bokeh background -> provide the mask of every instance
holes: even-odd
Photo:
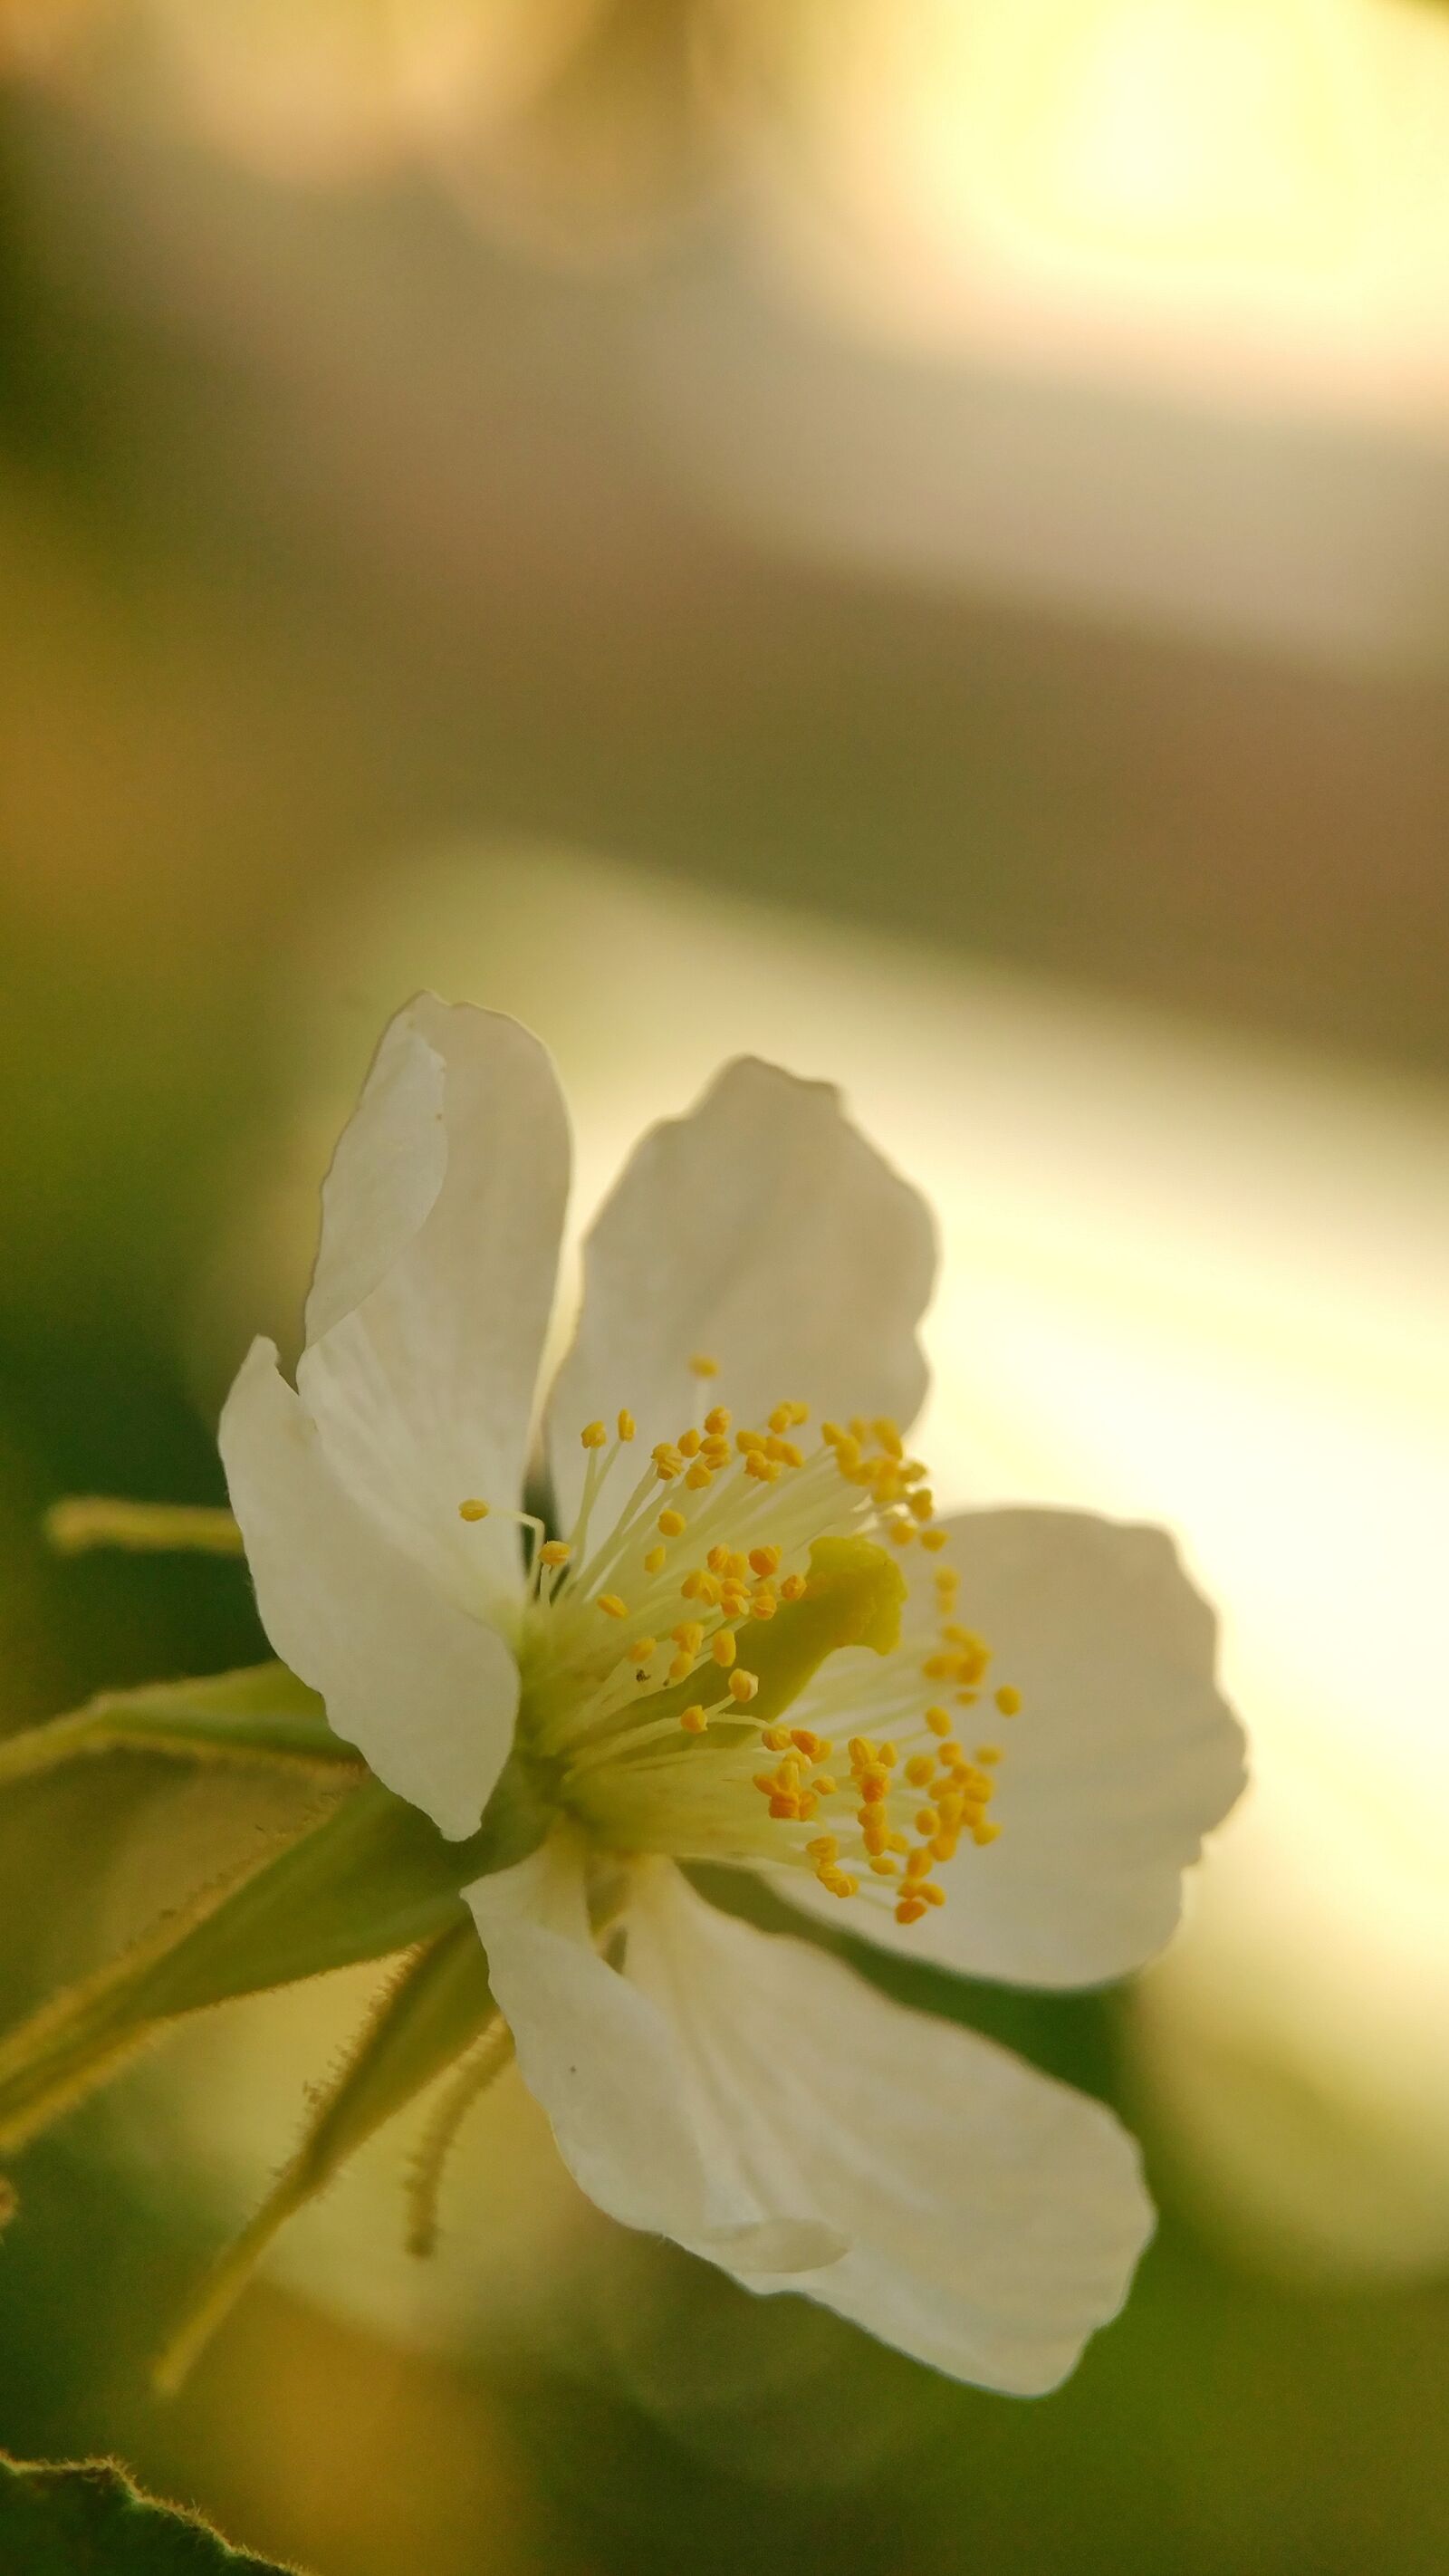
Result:
[[[402,2138],[385,2140],[294,2230],[179,2402],[153,2404],[144,2371],[184,2283],[257,2195],[372,1983],[350,1973],[191,2031],[26,2157],[0,2264],[0,2443],[25,2455],[120,2450],[146,2480],[319,2576],[713,2570],[1426,2576],[1449,2562],[1449,1707],[1443,1642],[1449,1455],[1449,11],[1411,0],[0,0],[0,1171],[0,1723],[22,1725],[112,1683],[248,1661],[263,1650],[236,1565],[46,1558],[38,1515],[67,1490],[219,1499],[211,1426],[251,1330],[294,1326],[328,1147],[384,1018],[419,983],[523,1014],[555,1047],[578,1112],[582,1215],[632,1134],[744,1047],[832,1077],[942,1212],[929,1449],[947,1494],[1072,1501],[1168,1521],[1224,1611],[1224,1667],[1255,1735],[1256,1786],[1201,1873],[1184,1935],[1133,1992],[1053,2002],[907,1983],[1122,2104],[1146,2140],[1164,2221],[1132,2305],[1060,2396],[1029,2406],[950,2388],[796,2302],[760,2302],[586,2211],[511,2078],[477,2115],[447,2181],[439,2259],[401,2253]],[[5,2013],[110,1950],[297,1800],[132,1763],[14,1792],[0,1818]]]

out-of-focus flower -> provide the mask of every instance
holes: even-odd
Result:
[[[926,1209],[841,1117],[832,1093],[749,1063],[730,1068],[694,1115],[646,1138],[591,1234],[581,1327],[549,1403],[546,1440],[563,1538],[518,1509],[566,1191],[567,1126],[548,1059],[513,1022],[424,1000],[394,1022],[333,1165],[296,1393],[258,1343],[225,1408],[222,1449],[269,1636],[380,1778],[453,1837],[471,1836],[512,1753],[542,1811],[535,1849],[465,1888],[523,2069],[584,2189],[624,2222],[670,2234],[760,2289],[801,2288],[944,2369],[1013,2389],[1049,2386],[1120,2298],[1148,2222],[1131,2150],[1110,2118],[971,2036],[904,2012],[811,1945],[766,1935],[706,1905],[674,1864],[707,1860],[761,1870],[812,1907],[848,1900],[863,1932],[984,1974],[1062,1985],[1119,1975],[1161,1945],[1176,1918],[1181,1870],[1239,1785],[1239,1740],[1212,1683],[1212,1624],[1162,1537],[1065,1514],[979,1514],[945,1525],[896,1427],[925,1391],[914,1331],[934,1268]],[[1032,1714],[995,1802],[996,1745],[962,1750],[991,1650],[957,1619],[958,1556],[972,1616],[1006,1641]],[[620,1507],[605,1506],[610,1475],[640,1449],[646,1465]],[[795,1435],[831,1407],[850,1415],[807,1451]]]

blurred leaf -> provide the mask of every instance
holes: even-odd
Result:
[[[155,2376],[164,2388],[178,2386],[282,2226],[325,2187],[347,2159],[501,2019],[489,1985],[487,1960],[471,1918],[465,1918],[411,1960],[375,2005],[339,2075],[319,2101],[298,2148],[255,2217],[222,2257],[167,2348]],[[506,2050],[499,2049],[495,2065],[506,2063]]]
[[[119,2066],[166,2021],[222,2002],[413,1947],[466,1919],[458,1891],[470,1881],[521,1858],[542,1836],[544,1819],[522,1775],[510,1767],[500,1782],[479,1831],[465,1842],[447,1842],[425,1815],[369,1779],[326,1817],[223,1896],[205,1895],[190,1913],[172,1917],[119,1961],[55,1998],[0,2043],[0,2146],[18,2146]]]
[[[0,1741],[0,1787],[56,1767],[74,1758],[120,1749],[177,1754],[203,1760],[271,1760],[333,1771],[344,1766],[361,1772],[360,1758],[328,1726],[322,1699],[277,1662],[230,1672],[100,1694],[80,1710]]]
[[[44,1518],[48,1541],[61,1554],[76,1554],[103,1547],[145,1553],[197,1552],[232,1557],[244,1556],[243,1536],[232,1513],[226,1507],[162,1504],[96,1495],[66,1496],[51,1505]]]
[[[113,2462],[23,2465],[0,2454],[0,2568],[16,2576],[227,2576],[288,2576],[279,2563],[234,2550],[201,2520],[144,2498]]]

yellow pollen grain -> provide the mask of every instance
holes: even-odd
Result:
[[[490,1506],[486,1501],[479,1498],[468,1498],[459,1503],[458,1509],[459,1517],[467,1523],[479,1522],[489,1516]]]
[[[696,1491],[704,1490],[712,1481],[713,1469],[701,1459],[689,1467],[684,1480],[687,1487]]]
[[[718,1632],[712,1640],[711,1653],[714,1662],[723,1668],[729,1668],[735,1663],[737,1650],[735,1637],[732,1631],[725,1629]]]
[[[676,1445],[682,1457],[692,1459],[698,1455],[701,1445],[702,1435],[696,1430],[690,1427],[679,1436]]]
[[[812,1787],[819,1797],[823,1798],[835,1795],[837,1791],[837,1784],[834,1778],[824,1773],[818,1773],[812,1783]]]
[[[947,1710],[939,1705],[934,1705],[927,1708],[924,1714],[925,1724],[937,1736],[943,1738],[949,1737],[951,1730],[951,1719]]]
[[[682,1622],[671,1631],[671,1641],[692,1653],[698,1652],[703,1640],[703,1626],[696,1622]]]
[[[758,1620],[768,1620],[776,1616],[777,1598],[772,1587],[767,1584],[761,1584],[752,1595],[750,1607],[752,1616]]]
[[[587,1450],[597,1450],[606,1445],[608,1435],[605,1423],[600,1419],[586,1425],[580,1435],[582,1446]]]
[[[706,1414],[704,1427],[707,1433],[716,1436],[726,1435],[731,1427],[732,1417],[729,1409],[723,1406],[715,1406]]]
[[[748,1476],[761,1483],[772,1483],[778,1480],[780,1472],[779,1463],[752,1450],[745,1459],[745,1471]]]
[[[758,1676],[738,1666],[731,1672],[728,1685],[730,1696],[740,1705],[746,1704],[756,1696],[759,1688]]]
[[[1020,1691],[1013,1686],[1007,1685],[997,1689],[994,1695],[996,1707],[1002,1715],[1010,1717],[1018,1714],[1023,1703]]]
[[[687,1525],[684,1515],[675,1509],[669,1508],[659,1514],[656,1525],[663,1536],[667,1538],[674,1538],[682,1535]]]
[[[748,1564],[757,1576],[764,1578],[777,1573],[781,1559],[781,1551],[777,1546],[766,1545],[754,1548],[749,1553]]]
[[[804,1597],[807,1589],[807,1579],[803,1574],[793,1573],[784,1579],[780,1587],[780,1597],[783,1601],[792,1603]]]
[[[999,1837],[1001,1829],[998,1823],[982,1820],[975,1823],[972,1828],[972,1840],[979,1847],[984,1848]]]
[[[624,1619],[627,1615],[627,1605],[619,1595],[612,1593],[600,1595],[596,1606],[605,1615],[614,1619]]]
[[[666,1561],[667,1551],[663,1546],[656,1546],[648,1551],[643,1560],[644,1570],[652,1576],[661,1571]]]
[[[881,1853],[872,1857],[869,1864],[872,1872],[878,1875],[892,1877],[898,1875],[898,1863],[887,1853]]]
[[[713,1357],[704,1353],[696,1353],[690,1356],[689,1365],[691,1373],[702,1380],[711,1379],[719,1375],[719,1362]]]
[[[989,1765],[998,1763],[1002,1758],[1002,1748],[992,1743],[975,1747],[973,1758],[975,1762]]]
[[[548,1567],[555,1568],[563,1565],[569,1561],[571,1550],[568,1543],[556,1540],[546,1541],[540,1548],[539,1553],[541,1562]]]
[[[635,1438],[637,1427],[634,1416],[626,1409],[621,1409],[617,1417],[617,1434],[620,1441],[624,1443],[630,1442]]]
[[[703,1706],[697,1703],[682,1711],[680,1717],[680,1726],[685,1731],[696,1735],[705,1731],[707,1724],[707,1715]]]
[[[912,1786],[919,1788],[926,1786],[934,1776],[935,1767],[934,1758],[928,1754],[913,1756],[906,1764],[905,1777]]]

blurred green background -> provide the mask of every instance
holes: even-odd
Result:
[[[1449,2349],[1449,1721],[1439,1629],[1449,1497],[1449,17],[1380,0],[535,0],[0,0],[0,1172],[0,1723],[22,1725],[110,1684],[243,1662],[264,1650],[237,1566],[46,1557],[38,1514],[65,1491],[219,1500],[214,1412],[251,1331],[294,1326],[328,1146],[385,1016],[420,983],[522,1013],[556,1048],[576,1106],[585,1208],[632,1135],[743,1046],[833,1077],[943,1212],[931,1441],[945,1492],[1061,1499],[1169,1519],[1225,1612],[1225,1666],[1257,1741],[1258,1789],[1206,1865],[1184,1936],[1131,1997],[967,1997],[958,2006],[1122,2106],[1146,2138],[1164,2221],[1131,2306],[1058,2397],[1027,2406],[949,2387],[804,2307],[745,2294],[586,2212],[505,2080],[450,2173],[436,2264],[401,2253],[400,2140],[386,2141],[298,2228],[177,2403],[152,2404],[144,2372],[183,2284],[259,2191],[369,1988],[351,1973],[189,2033],[27,2155],[0,2266],[0,2445],[27,2456],[119,2450],[147,2482],[322,2576],[716,2568],[1409,2575],[1449,2564],[1443,2418]],[[278,1816],[139,1762],[14,1792],[0,1818],[6,2017],[122,1940]]]

